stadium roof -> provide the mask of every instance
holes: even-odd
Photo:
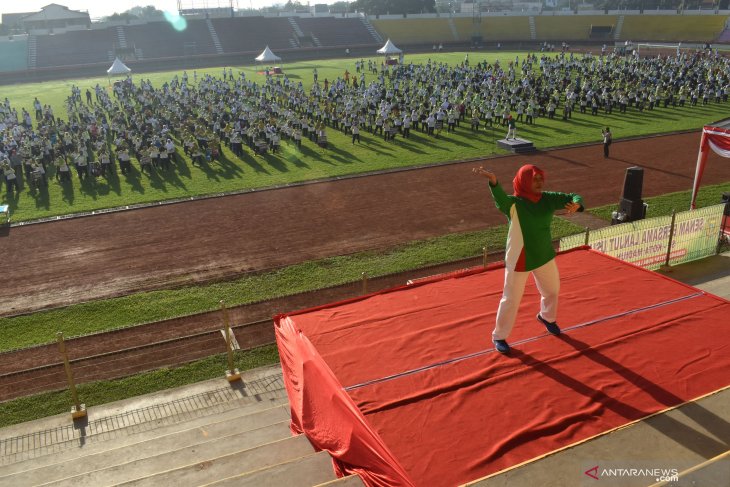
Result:
[[[41,11],[33,13],[23,18],[23,21],[27,22],[32,21],[44,21],[66,19],[89,18],[89,14],[85,12],[71,10],[67,7],[58,4],[52,3],[41,8]]]

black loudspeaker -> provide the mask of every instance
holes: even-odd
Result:
[[[619,211],[626,215],[626,221],[634,221],[644,219],[646,214],[646,207],[642,200],[629,200],[625,198],[622,198],[619,204]]]
[[[724,214],[726,216],[730,216],[730,192],[724,192],[722,195],[722,203],[725,203]]]
[[[639,167],[629,167],[626,171],[622,198],[633,201],[640,201],[642,196],[643,176],[643,168]]]
[[[646,215],[646,206],[641,198],[643,182],[643,168],[637,167],[631,167],[626,170],[623,193],[622,197],[619,203],[619,210],[613,214],[612,224],[628,222],[644,219]]]

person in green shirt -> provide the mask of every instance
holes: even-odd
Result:
[[[492,340],[497,351],[504,354],[509,353],[510,347],[506,341],[513,327],[528,277],[531,272],[541,296],[541,306],[537,318],[552,335],[560,335],[560,329],[556,322],[560,281],[550,229],[554,211],[565,209],[569,213],[583,210],[583,200],[578,194],[542,191],[546,173],[532,164],[522,166],[513,180],[514,195],[507,195],[494,173],[481,167],[472,169],[474,173],[489,180],[489,187],[497,208],[508,217],[509,225],[505,254],[505,277],[503,293],[499,306]]]

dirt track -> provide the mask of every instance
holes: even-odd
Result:
[[[306,260],[378,248],[454,232],[475,231],[504,221],[489,200],[485,180],[473,176],[469,170],[477,163],[462,163],[288,188],[14,228],[0,238],[3,258],[0,262],[3,292],[0,315],[17,313],[150,289],[234,276],[241,273],[296,263]],[[637,165],[644,167],[644,197],[691,188],[700,132],[613,143],[611,159],[603,159],[601,145],[559,150],[525,156],[500,157],[483,162],[507,182],[523,162],[537,163],[547,171],[547,188],[581,193],[589,207],[618,202],[626,167]],[[711,152],[703,184],[712,184],[730,180],[730,165]]]

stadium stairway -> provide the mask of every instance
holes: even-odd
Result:
[[[213,24],[209,17],[206,21],[207,27],[216,50],[216,53],[220,55],[224,53],[221,43]]]
[[[28,39],[28,68],[35,68],[37,64],[37,37],[34,35],[30,35]]]
[[[726,26],[725,28],[719,36],[717,40],[717,42],[726,43],[730,43],[730,26]]]
[[[530,15],[529,20],[530,35],[531,40],[535,40],[537,39],[536,28],[535,17]]]
[[[617,21],[613,37],[616,41],[620,39],[622,31],[623,25],[625,19],[624,15],[620,15]]]
[[[230,385],[224,379],[207,381],[188,386],[88,409],[89,420],[71,425],[70,415],[61,415],[0,430],[0,486],[71,486],[75,487],[119,485],[130,486],[267,486],[310,487],[324,485],[335,487],[363,486],[358,476],[336,479],[329,455],[325,452],[316,452],[304,435],[292,436],[289,427],[289,409],[279,367],[274,366],[243,372],[243,382]]]
[[[382,37],[373,26],[366,17],[360,17],[361,21],[362,21],[366,28],[370,33],[374,40],[378,43],[382,43],[383,42],[383,38]]]
[[[125,32],[122,26],[117,26],[116,29],[117,37],[117,41],[119,45],[119,47],[123,49],[127,49],[128,45],[127,46],[126,36]]]

